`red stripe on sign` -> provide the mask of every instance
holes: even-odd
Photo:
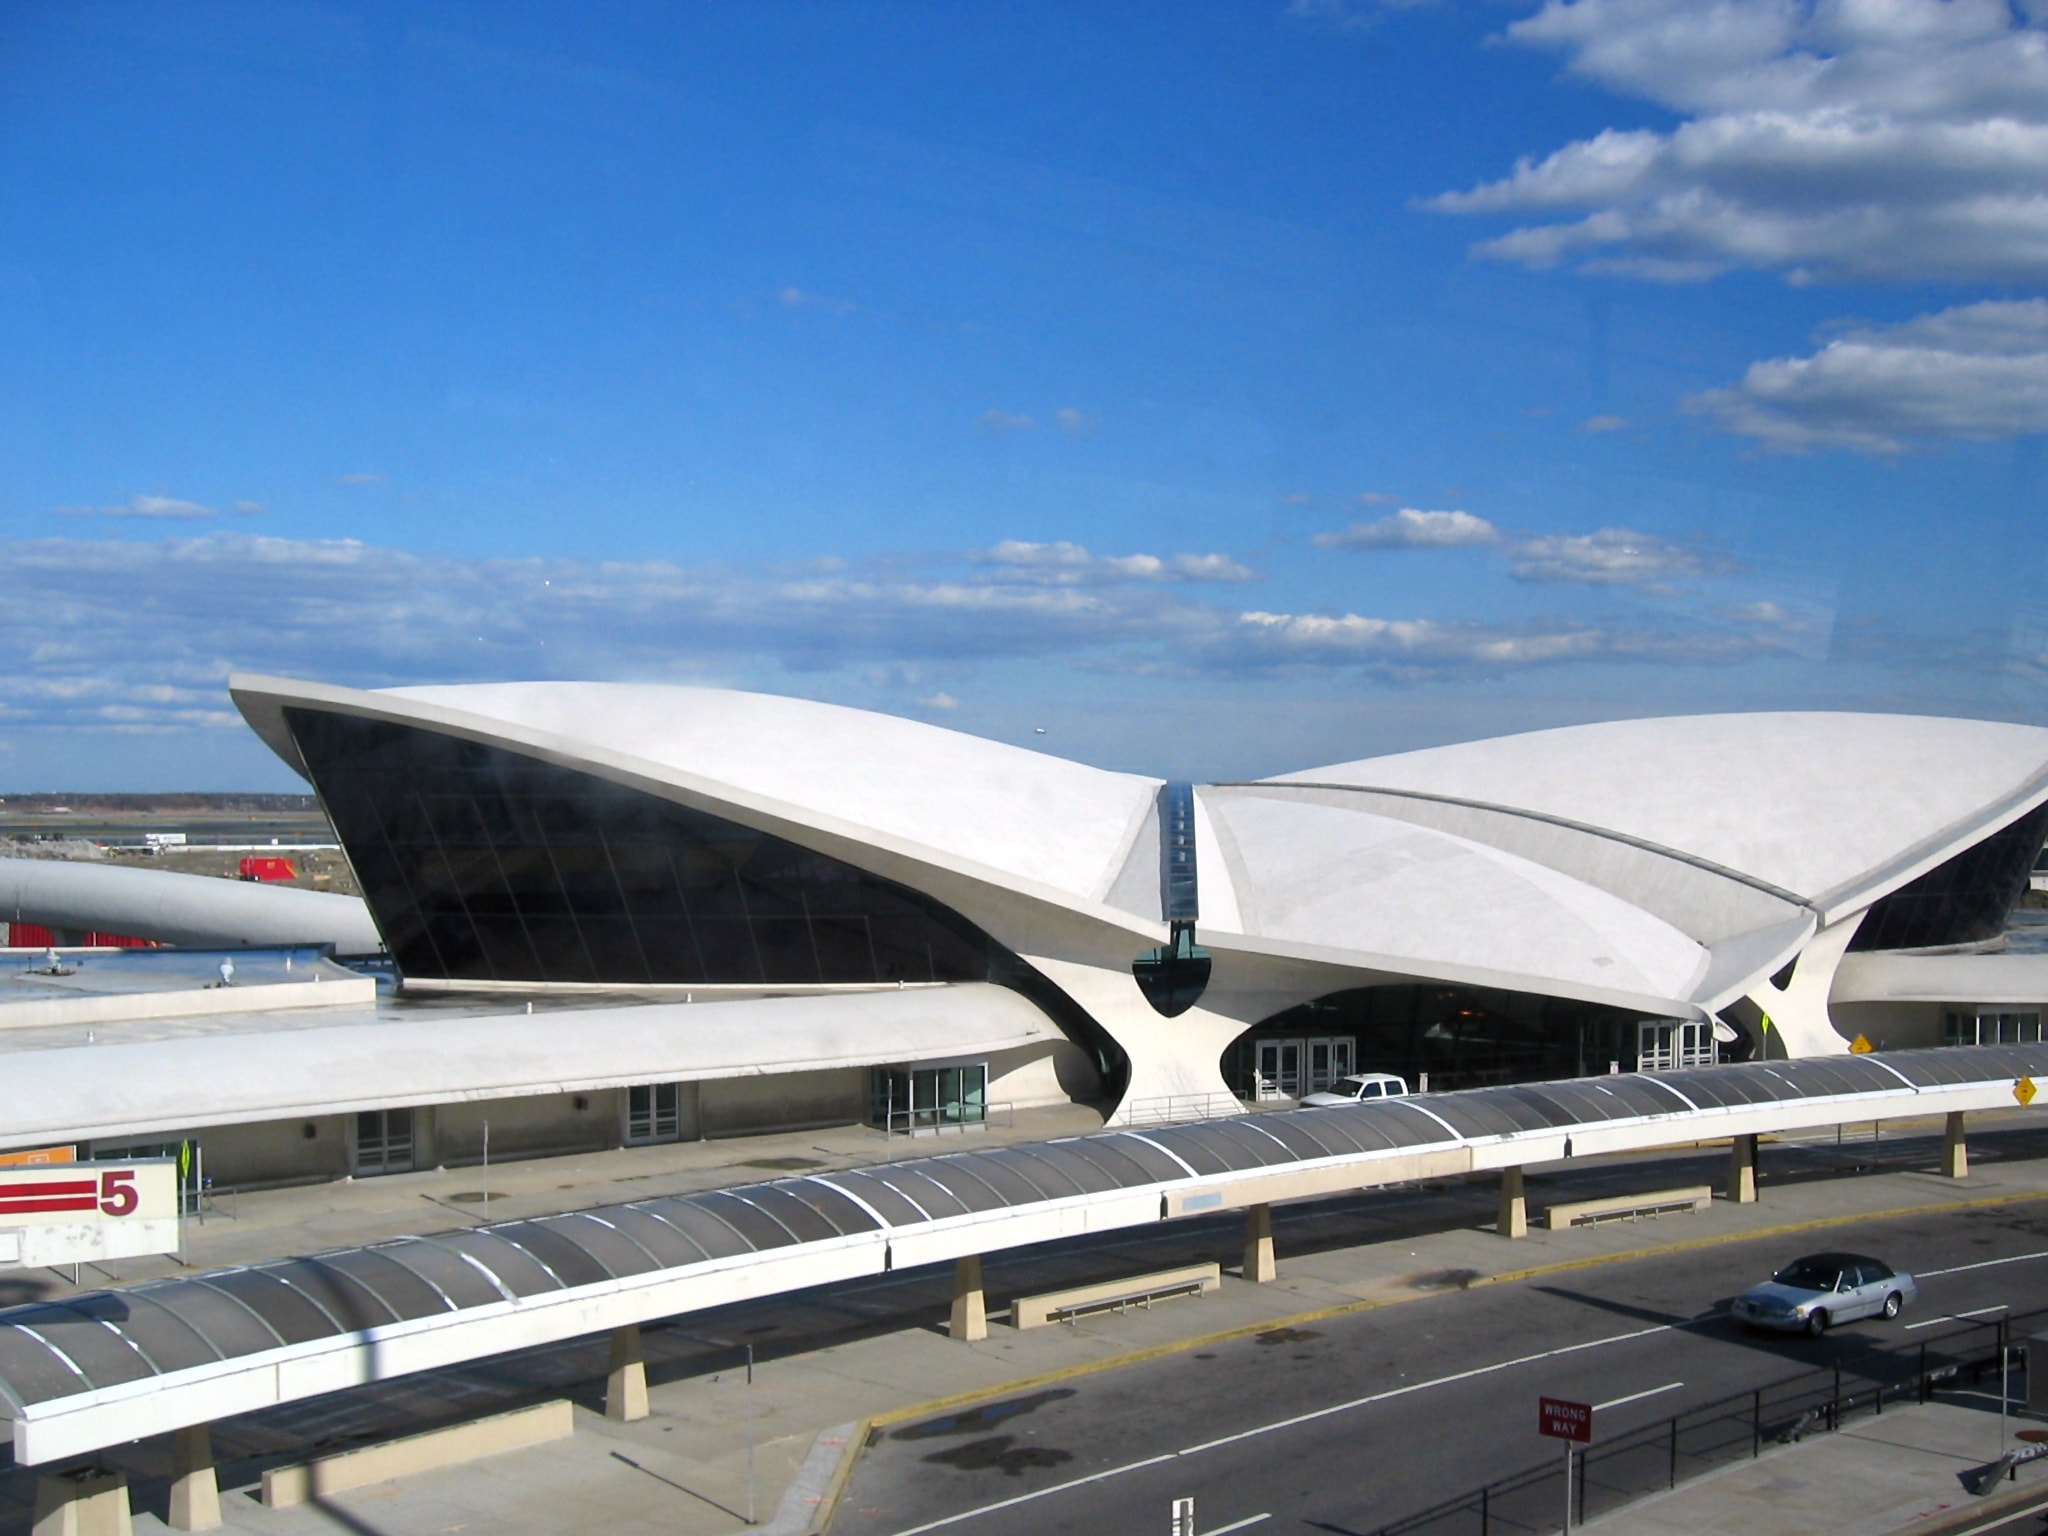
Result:
[[[14,1199],[0,1200],[0,1217],[17,1214],[45,1212],[84,1211],[97,1211],[97,1202],[94,1196],[51,1199]]]
[[[10,1184],[0,1184],[0,1200],[32,1200],[44,1194],[89,1194],[97,1199],[100,1188],[99,1180],[19,1180]]]

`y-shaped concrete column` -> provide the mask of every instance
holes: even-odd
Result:
[[[33,1536],[133,1536],[126,1473],[88,1468],[67,1472],[41,1475],[36,1484]]]
[[[1756,1171],[1757,1139],[1756,1135],[1739,1135],[1731,1139],[1727,1184],[1727,1199],[1734,1203],[1754,1203],[1757,1199]]]
[[[191,1532],[211,1530],[221,1525],[221,1509],[208,1425],[200,1424],[175,1430],[173,1437],[173,1461],[168,1513],[170,1529]]]
[[[979,1256],[966,1256],[956,1261],[948,1329],[951,1338],[968,1342],[985,1340],[988,1335],[981,1260]]]
[[[615,1328],[611,1333],[605,1405],[605,1418],[619,1422],[633,1422],[646,1418],[650,1413],[649,1395],[640,1332],[637,1324]]]
[[[1524,1170],[1519,1166],[1502,1169],[1501,1173],[1497,1225],[1499,1235],[1512,1239],[1525,1237],[1528,1231]]]
[[[1248,1207],[1243,1268],[1243,1276],[1248,1282],[1263,1283],[1273,1281],[1277,1276],[1270,1207],[1264,1203]]]
[[[1965,1115],[1961,1112],[1950,1112],[1946,1118],[1942,1171],[1944,1176],[1956,1179],[1965,1178],[1968,1173],[1968,1157],[1965,1136]]]

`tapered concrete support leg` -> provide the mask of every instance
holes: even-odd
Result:
[[[221,1525],[221,1509],[208,1425],[202,1424],[174,1431],[172,1476],[169,1501],[169,1527],[174,1530],[192,1532],[211,1530]]]
[[[1243,1278],[1254,1283],[1267,1283],[1277,1278],[1277,1272],[1269,1206],[1260,1203],[1247,1209],[1246,1240],[1243,1267]]]
[[[1968,1176],[1968,1158],[1965,1134],[1965,1115],[1961,1111],[1947,1114],[1942,1168],[1943,1176],[1960,1179]]]
[[[611,1335],[605,1405],[606,1419],[618,1422],[633,1422],[646,1418],[650,1411],[648,1387],[640,1333],[637,1324],[613,1329]]]
[[[1519,1167],[1502,1169],[1499,1196],[1497,1230],[1500,1236],[1512,1239],[1525,1237],[1527,1233],[1527,1210],[1525,1193],[1524,1170]]]
[[[87,1469],[68,1473],[44,1474],[37,1482],[33,1530],[34,1536],[133,1536],[126,1473]]]
[[[1741,1135],[1731,1139],[1727,1186],[1727,1198],[1734,1203],[1754,1203],[1757,1199],[1756,1171],[1757,1139],[1755,1135]]]
[[[976,1255],[956,1259],[948,1331],[951,1338],[968,1342],[984,1340],[988,1337],[981,1259]]]

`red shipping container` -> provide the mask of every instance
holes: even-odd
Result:
[[[296,879],[296,868],[289,858],[270,856],[247,856],[239,860],[239,874],[242,879],[269,882],[286,882]]]

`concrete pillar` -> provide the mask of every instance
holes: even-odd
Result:
[[[1955,1179],[1968,1177],[1968,1157],[1965,1136],[1965,1116],[1963,1112],[1950,1112],[1946,1119],[1942,1172],[1944,1176]]]
[[[1277,1277],[1270,1208],[1267,1204],[1259,1204],[1248,1208],[1243,1268],[1243,1278],[1254,1283],[1272,1282]]]
[[[32,1536],[132,1536],[127,1477],[124,1472],[88,1468],[42,1475],[37,1481]]]
[[[211,1530],[221,1525],[221,1510],[208,1424],[184,1427],[174,1432],[168,1525],[174,1530],[192,1532]]]
[[[1734,1203],[1754,1203],[1757,1199],[1756,1173],[1757,1139],[1756,1135],[1741,1135],[1731,1139],[1727,1184],[1727,1199]]]
[[[981,1260],[979,1256],[966,1256],[956,1261],[948,1329],[951,1338],[968,1342],[985,1340],[988,1335]]]
[[[616,1422],[635,1422],[648,1417],[650,1411],[648,1387],[640,1331],[636,1324],[613,1329],[610,1336],[609,1362],[605,1400],[605,1417]]]
[[[1502,1169],[1501,1173],[1497,1225],[1498,1234],[1511,1240],[1527,1236],[1527,1210],[1525,1192],[1524,1170],[1519,1166]]]

